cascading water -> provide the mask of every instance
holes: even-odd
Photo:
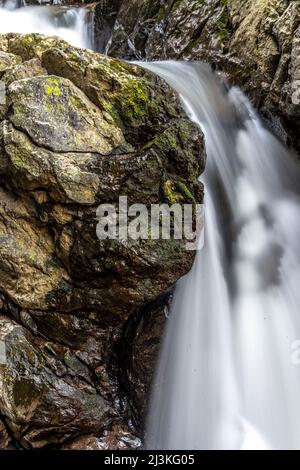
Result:
[[[206,221],[204,249],[198,251],[193,270],[178,283],[153,387],[152,401],[148,420],[147,445],[149,449],[300,449],[300,366],[292,362],[292,343],[300,337],[300,290],[298,286],[300,277],[300,202],[296,187],[299,182],[299,170],[291,155],[261,123],[245,97],[236,89],[228,90],[205,65],[173,62],[141,64],[164,78],[180,95],[190,116],[204,130],[207,152],[207,165],[203,179],[206,188],[205,205]]]
[[[57,36],[64,39],[74,46],[88,48],[92,48],[91,25],[91,11],[85,8],[76,8],[60,6],[24,6],[19,9],[19,2],[14,0],[10,0],[0,5],[0,33],[7,33],[11,32],[20,33],[41,33],[50,36]]]
[[[180,95],[191,118],[200,125],[205,134],[208,158],[204,177],[206,221],[204,248],[198,252],[192,271],[178,283],[153,388],[152,402],[148,420],[147,447],[154,449],[300,449],[300,366],[292,362],[292,346],[295,340],[300,340],[300,290],[297,285],[300,278],[300,203],[297,188],[299,171],[289,152],[264,128],[245,97],[236,89],[227,90],[205,65],[196,64],[167,62],[141,64],[165,79]],[[12,32],[27,33],[37,32],[59,36],[76,46],[91,47],[91,18],[88,9],[42,6],[19,7],[22,2],[8,0],[0,4],[0,33]]]

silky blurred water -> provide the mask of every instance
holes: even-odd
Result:
[[[74,8],[58,6],[25,6],[21,8],[17,8],[18,2],[11,0],[0,6],[0,34],[12,32],[17,33],[39,33],[51,36],[57,36],[67,41],[74,46],[88,48],[92,48],[91,26],[89,20],[89,11],[84,8]]]
[[[244,95],[237,89],[230,89],[204,65],[178,62],[160,62],[141,64],[165,79],[180,94],[189,116],[204,130],[207,152],[207,165],[202,180],[205,185],[205,247],[198,252],[193,270],[178,283],[154,381],[147,430],[147,448],[152,449],[300,449],[300,366],[292,361],[292,346],[295,340],[300,338],[300,252],[299,247],[300,233],[299,168],[294,158],[262,124]]]

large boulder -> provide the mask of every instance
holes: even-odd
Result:
[[[1,299],[0,338],[6,349],[6,362],[0,365],[0,445],[5,448],[10,440],[25,448],[63,445],[74,441],[74,446],[112,446],[119,434],[122,442],[134,442],[130,408],[133,386],[125,390],[118,379],[126,373],[128,361],[123,365],[119,353],[127,320],[148,303],[152,303],[190,269],[194,258],[194,253],[185,249],[185,240],[97,239],[97,207],[103,203],[117,204],[120,196],[128,196],[128,204],[191,203],[202,202],[203,190],[198,178],[204,167],[204,146],[201,131],[187,119],[174,93],[158,78],[138,67],[88,51],[74,48],[61,40],[40,35],[8,35],[0,36],[0,77],[6,86],[6,102],[0,106],[0,283]],[[139,392],[139,409],[149,390]],[[85,435],[88,439],[76,442],[77,435]]]

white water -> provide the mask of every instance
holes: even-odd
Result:
[[[300,365],[292,362],[293,342],[300,339],[299,309],[300,303],[300,255],[299,251],[300,229],[300,211],[299,198],[295,191],[299,178],[299,172],[290,155],[262,125],[244,96],[236,90],[226,91],[208,69],[199,65],[169,62],[143,65],[163,77],[179,92],[192,119],[200,125],[205,133],[208,158],[203,180],[205,184],[206,228],[204,249],[199,251],[192,272],[178,283],[153,389],[152,403],[148,421],[147,447],[156,449],[300,449]],[[6,7],[0,7],[0,32],[38,32],[62,37],[75,46],[91,47],[86,10],[73,8],[33,7],[15,8],[15,3],[6,3]]]
[[[296,163],[286,149],[264,128],[245,97],[236,89],[227,91],[206,66],[186,63],[162,62],[143,65],[161,76],[180,94],[191,118],[201,126],[205,134],[208,158],[203,180],[206,188],[205,205],[206,223],[204,248],[198,252],[192,271],[178,283],[163,345],[153,390],[147,433],[147,448],[152,449],[300,449],[300,364],[292,362],[293,342],[300,338],[300,200],[295,188],[299,185],[299,171]]]
[[[5,3],[5,6],[0,6],[0,34],[12,32],[17,33],[39,33],[51,36],[57,36],[62,38],[74,46],[88,48],[92,47],[92,41],[90,35],[90,26],[88,20],[89,11],[84,8],[67,8],[59,6],[26,6],[18,9],[14,0]]]

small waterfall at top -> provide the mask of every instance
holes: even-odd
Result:
[[[178,283],[153,386],[152,401],[148,419],[147,448],[155,449],[300,449],[300,364],[292,359],[296,340],[300,340],[300,249],[300,200],[297,191],[299,176],[297,165],[290,154],[262,124],[244,95],[236,89],[228,90],[205,65],[171,62],[140,64],[162,77],[179,93],[190,117],[201,126],[205,134],[207,151],[207,165],[203,179],[206,188],[205,203],[206,223],[204,248],[198,252],[192,271]]]
[[[78,47],[91,48],[93,44],[92,29],[92,13],[88,8],[69,7],[57,5],[49,6],[23,6],[25,2],[21,2],[17,0],[8,0],[5,2],[0,2],[0,34],[12,32],[19,33],[40,33],[51,36],[57,36],[63,38],[71,44]]]

